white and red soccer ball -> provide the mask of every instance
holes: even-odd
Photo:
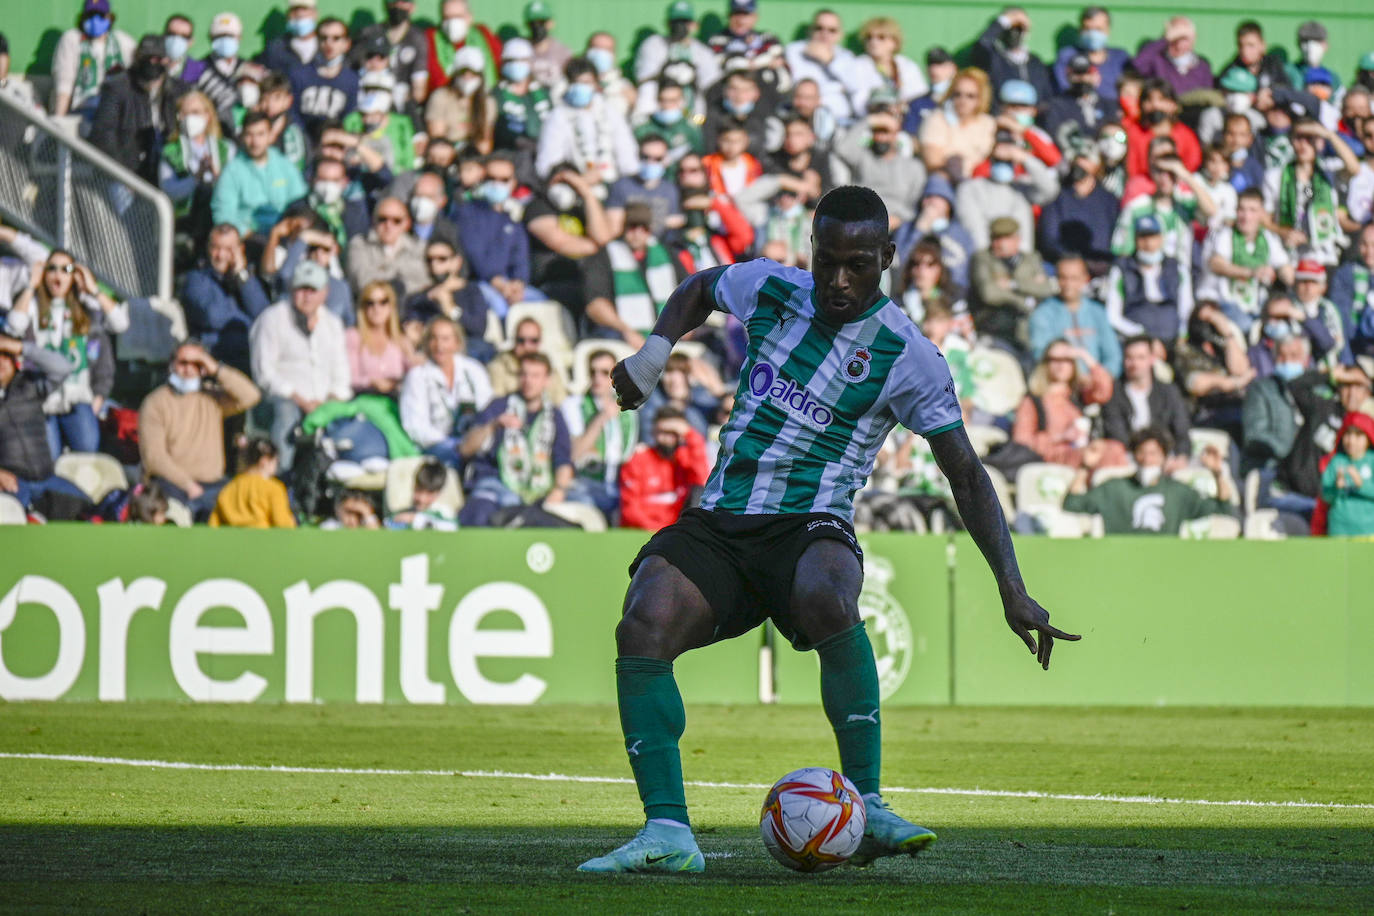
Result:
[[[859,793],[852,782],[836,771],[822,767],[809,767],[794,771],[781,778],[768,792],[760,816],[760,830],[765,847],[784,866],[801,872],[821,872],[845,863],[858,849],[866,827],[866,809]]]

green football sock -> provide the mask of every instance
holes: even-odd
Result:
[[[685,728],[685,710],[673,675],[671,662],[645,657],[621,657],[616,660],[617,689],[620,715],[625,744],[647,819],[668,819],[689,825],[678,742]]]
[[[820,683],[823,706],[836,735],[842,771],[863,795],[880,792],[881,740],[879,689],[875,660],[864,624],[860,624],[822,640],[816,647],[821,668]]]

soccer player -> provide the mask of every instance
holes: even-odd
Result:
[[[727,310],[747,326],[748,348],[733,412],[721,432],[719,458],[697,507],[651,538],[630,566],[631,580],[617,632],[616,686],[625,744],[647,820],[630,842],[579,867],[586,872],[703,872],[705,862],[689,827],[678,744],[686,717],[672,669],[673,659],[691,649],[744,634],[769,617],[797,649],[818,651],[823,707],[837,737],[842,770],[862,794],[867,814],[866,838],[851,862],[865,866],[880,856],[914,855],[935,840],[935,833],[897,817],[880,797],[879,687],[874,657],[857,605],[862,582],[861,553],[851,525],[853,495],[862,488],[880,447],[897,422],[925,436],[953,491],[962,519],[994,572],[1008,624],[1047,669],[1055,639],[1078,640],[1049,624],[1049,614],[1027,595],[996,494],[965,432],[950,372],[940,353],[878,285],[894,256],[885,205],[871,189],[845,185],[826,194],[815,211],[811,271],[785,267],[766,259],[700,271],[681,284],[668,300],[645,346],[614,368],[613,381],[622,407],[633,410],[653,390],[676,340],[704,323],[713,309]]]

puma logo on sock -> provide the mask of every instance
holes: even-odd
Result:
[[[639,756],[639,751],[638,749],[641,744],[643,739],[638,739],[630,746],[627,749],[628,754],[635,756]]]
[[[849,714],[845,722],[868,721],[875,725],[879,724],[877,717],[880,709],[876,708],[869,714]]]

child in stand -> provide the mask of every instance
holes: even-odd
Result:
[[[440,531],[456,531],[458,527],[457,515],[451,507],[439,505],[437,500],[447,480],[447,470],[438,460],[430,459],[420,465],[416,470],[411,508],[396,514],[387,520],[387,527],[394,529],[432,529]]]
[[[208,521],[211,527],[294,528],[298,525],[290,507],[286,487],[276,476],[278,469],[278,453],[276,447],[267,439],[253,438],[243,443],[240,456],[240,472],[221,490]]]
[[[1327,514],[1327,533],[1336,536],[1374,536],[1374,453],[1369,449],[1374,437],[1374,417],[1356,411],[1347,414],[1338,438],[1339,445],[1330,457],[1322,477],[1322,498],[1329,506]]]

